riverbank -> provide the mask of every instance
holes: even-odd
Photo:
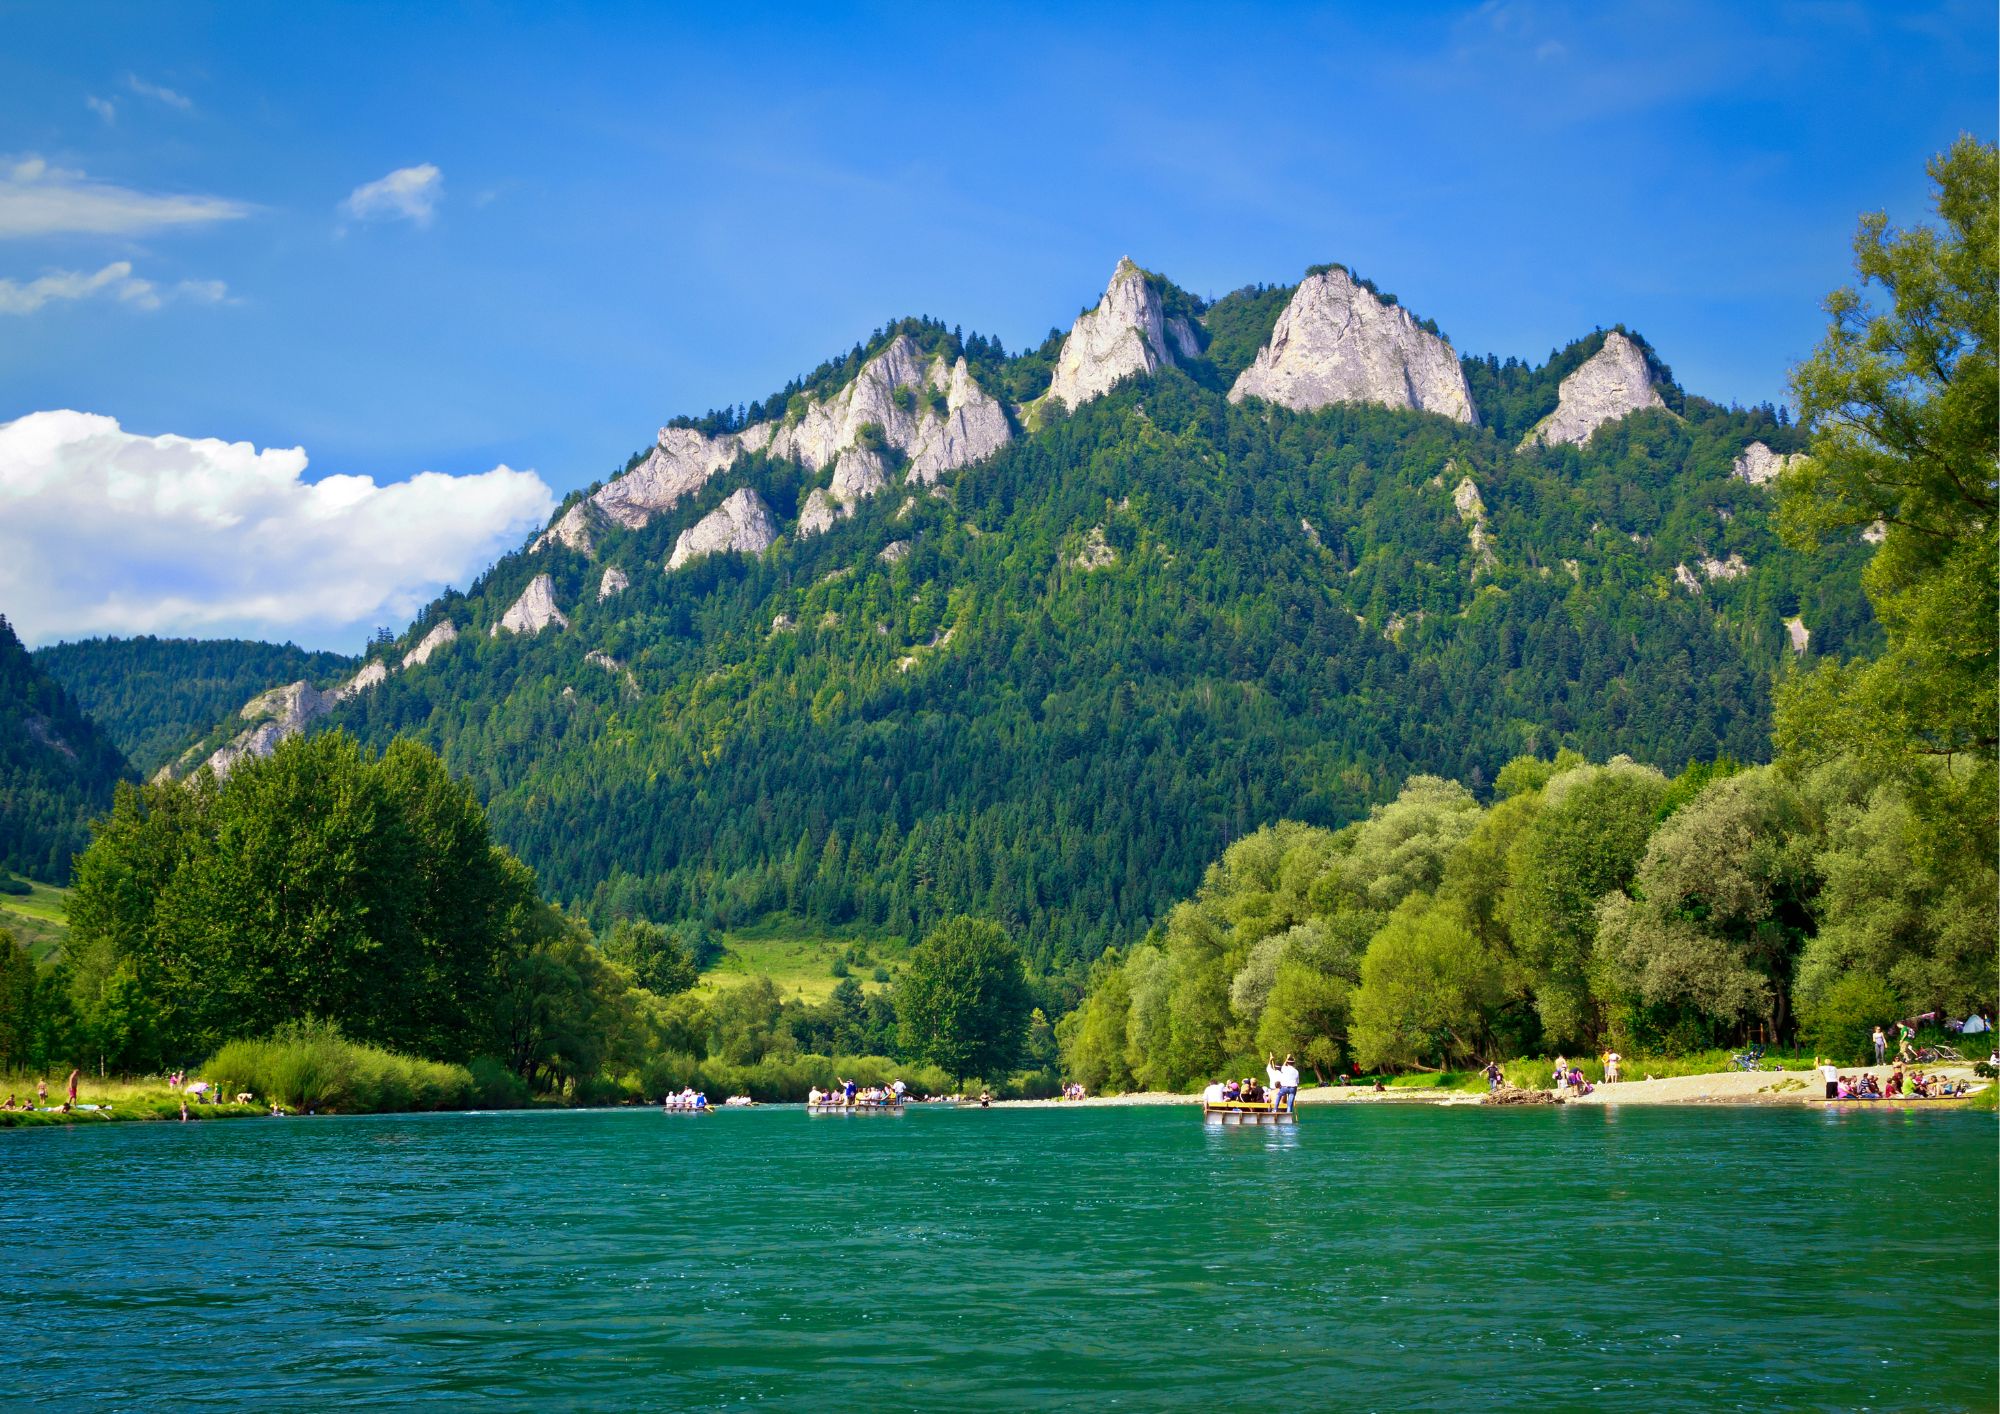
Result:
[[[1979,1088],[1963,1099],[1828,1102],[1816,1072],[1718,1072],[1597,1085],[1589,1095],[1563,1097],[1565,1102],[1582,1105],[1632,1104],[1661,1105],[1849,1105],[1912,1104],[1927,1107],[1992,1108],[1996,1100],[1993,1082],[1976,1080],[1970,1064],[1937,1066],[1924,1072],[1976,1084]],[[1370,1086],[1302,1086],[1297,1101],[1302,1107],[1347,1104],[1477,1105],[1483,1101],[1484,1091],[1389,1086],[1378,1092]],[[1081,1100],[1025,1100],[993,1102],[995,1108],[1063,1108],[1150,1105],[1200,1105],[1200,1095],[1163,1092],[1136,1092]],[[1848,1075],[1872,1074],[1885,1081],[1891,1067],[1844,1069]]]

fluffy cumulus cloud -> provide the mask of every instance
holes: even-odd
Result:
[[[52,302],[107,298],[138,309],[155,310],[172,299],[201,303],[217,303],[229,298],[226,284],[220,280],[183,281],[164,287],[135,275],[131,263],[118,260],[95,272],[55,271],[31,280],[0,279],[0,315],[31,314]]]
[[[245,204],[213,196],[149,193],[89,179],[83,172],[50,166],[43,158],[32,156],[9,162],[0,161],[0,239],[76,235],[132,236],[169,229],[204,225],[242,217],[252,209]]]
[[[428,163],[393,171],[384,177],[356,188],[340,206],[344,214],[358,221],[402,219],[421,227],[429,225],[442,198],[442,172],[437,166]]]
[[[308,482],[306,451],[167,435],[151,437],[126,433],[112,417],[52,410],[0,425],[0,607],[31,644],[98,634],[242,634],[348,647],[378,624],[401,626],[445,585],[464,582],[549,517],[555,498],[536,473],[502,467],[466,476],[430,472],[383,486],[366,476],[334,475]]]

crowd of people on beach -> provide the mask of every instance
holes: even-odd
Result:
[[[1060,1099],[1067,1101],[1083,1101],[1086,1097],[1086,1087],[1081,1082],[1071,1082],[1063,1085],[1060,1094]]]
[[[1867,1101],[1905,1099],[1955,1098],[1971,1092],[1971,1083],[1910,1067],[1907,1072],[1903,1063],[1897,1062],[1885,1079],[1865,1070],[1853,1075],[1843,1074],[1831,1060],[1823,1060],[1816,1063],[1829,1101]],[[1995,1051],[1994,1061],[2000,1064],[2000,1051]]]

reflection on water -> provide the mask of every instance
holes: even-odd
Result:
[[[1878,1124],[1797,1110],[1511,1110],[1364,1105],[1306,1109],[1296,1125],[1206,1125],[1192,1109],[916,1110],[894,1123],[817,1123],[796,1108],[721,1113],[693,1124],[642,1111],[250,1122],[0,1132],[0,1319],[0,1404],[407,1403],[707,1407],[765,1402],[796,1409],[1004,1408],[1283,1409],[1338,1407],[1995,1408],[1991,1320],[1997,1301],[1994,1117],[1929,1111]]]

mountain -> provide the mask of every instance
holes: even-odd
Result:
[[[354,671],[359,660],[344,655],[252,641],[140,638],[97,638],[39,648],[32,653],[37,666],[65,688],[78,705],[105,730],[138,771],[149,775],[168,763],[253,696],[277,684],[306,679],[325,683]]]
[[[406,733],[430,743],[487,801],[496,834],[536,866],[549,890],[596,913],[737,923],[779,911],[910,934],[961,910],[1005,920],[1040,966],[1075,978],[1084,959],[1140,935],[1227,841],[1278,817],[1336,826],[1426,771],[1484,786],[1513,755],[1570,746],[1597,760],[1623,752],[1672,770],[1691,759],[1766,755],[1772,683],[1806,654],[1870,650],[1878,634],[1858,585],[1867,545],[1804,558],[1777,543],[1769,490],[1734,468],[1797,451],[1799,437],[1774,409],[1732,409],[1686,393],[1635,332],[1590,334],[1538,364],[1456,356],[1436,326],[1338,266],[1206,304],[1124,260],[1097,305],[1026,354],[928,320],[904,320],[763,401],[670,423],[617,477],[574,496],[531,543],[431,606],[379,660],[383,672],[315,717],[378,745]]]
[[[51,883],[67,883],[72,855],[88,843],[88,821],[109,807],[115,784],[133,773],[114,742],[26,650],[4,617],[0,617],[0,872],[12,871]]]

